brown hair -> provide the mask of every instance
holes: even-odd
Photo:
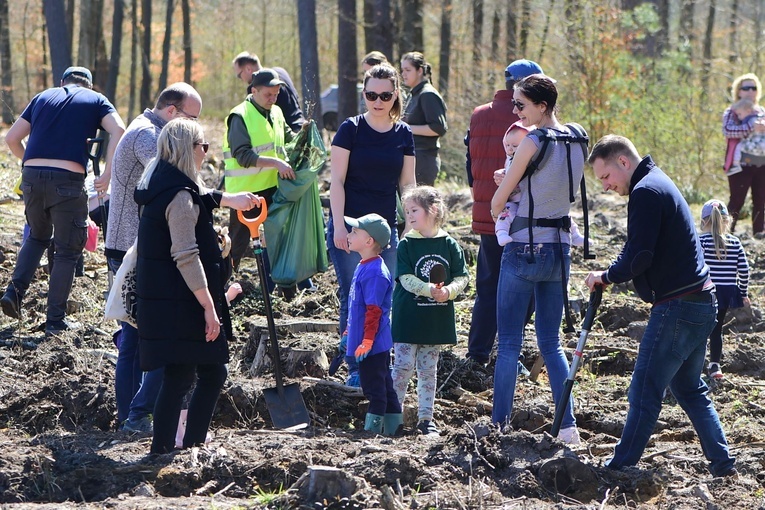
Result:
[[[374,66],[365,72],[364,81],[365,88],[369,78],[382,79],[388,79],[393,85],[393,91],[396,95],[394,103],[389,113],[391,119],[394,123],[400,120],[402,113],[402,108],[400,88],[400,78],[399,74],[395,68],[386,62]]]
[[[420,52],[415,51],[404,54],[401,59],[402,61],[405,60],[409,61],[416,69],[423,69],[423,77],[430,80],[432,72],[432,65],[425,61],[424,55]]]
[[[408,189],[404,192],[401,199],[404,205],[407,201],[412,201],[421,207],[426,211],[428,216],[432,216],[436,227],[440,227],[444,224],[446,210],[443,198],[440,192],[435,188],[431,186],[418,186]]]

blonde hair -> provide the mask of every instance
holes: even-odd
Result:
[[[722,212],[727,210],[719,206],[722,203],[718,201],[711,201],[712,205],[710,214],[702,219],[701,223],[702,231],[710,232],[714,241],[715,251],[715,255],[718,260],[725,260],[727,253],[727,234],[729,233],[732,220],[731,216]]]
[[[440,228],[444,223],[446,210],[443,198],[440,192],[435,188],[431,186],[416,186],[405,191],[401,198],[404,204],[411,200],[424,209],[429,217],[433,216],[435,227]]]
[[[199,174],[194,157],[194,144],[203,141],[203,131],[199,123],[192,119],[184,118],[175,118],[167,123],[162,130],[157,140],[157,156],[149,162],[139,181],[137,189],[147,189],[154,172],[160,161],[164,161],[178,168],[181,172],[198,185],[200,194],[205,194],[209,192]]]
[[[762,94],[762,85],[759,79],[755,74],[751,73],[747,73],[735,78],[732,84],[731,89],[731,97],[733,101],[738,101],[738,94],[740,90],[741,84],[745,81],[749,80],[754,82],[757,88],[757,92],[755,102],[758,104]]]

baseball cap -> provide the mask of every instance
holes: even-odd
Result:
[[[347,224],[353,227],[366,231],[383,249],[389,244],[391,233],[390,227],[385,219],[377,213],[371,213],[356,219],[345,216],[344,219]]]
[[[713,199],[706,202],[703,206],[701,215],[703,220],[707,218],[712,214],[714,208],[719,209],[720,214],[724,216],[728,216],[728,211],[726,206],[721,201],[716,199]]]
[[[262,86],[271,87],[286,84],[281,79],[280,81],[278,74],[273,70],[269,68],[264,68],[254,73],[253,72],[250,87],[258,87]]]
[[[505,73],[506,81],[519,81],[524,78],[533,74],[544,74],[543,70],[536,62],[525,59],[521,59],[513,62],[505,68]]]
[[[78,66],[71,66],[65,70],[62,76],[62,81],[67,79],[70,75],[74,75],[79,76],[85,78],[92,83],[92,76],[91,72],[87,68]]]

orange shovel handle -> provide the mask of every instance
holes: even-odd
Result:
[[[242,211],[238,209],[237,214],[239,221],[249,229],[252,239],[259,239],[259,228],[261,224],[263,224],[267,216],[267,207],[265,198],[261,197],[258,197],[259,202],[260,214],[255,218],[249,218],[245,217]]]

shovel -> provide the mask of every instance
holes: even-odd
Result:
[[[585,318],[582,325],[582,329],[576,349],[573,355],[572,361],[568,375],[564,385],[563,392],[556,408],[553,424],[550,432],[553,437],[557,437],[560,430],[563,417],[567,408],[575,379],[582,357],[584,348],[589,332],[592,327],[596,314],[602,298],[602,286],[598,285],[594,289],[590,294],[589,303]]]
[[[431,268],[429,274],[429,283],[434,283],[438,289],[443,287],[446,277],[446,272],[445,267],[443,264],[436,262]]]
[[[282,369],[271,300],[268,290],[262,246],[259,233],[259,229],[267,217],[267,209],[265,199],[260,197],[260,213],[258,217],[253,219],[246,218],[241,211],[238,211],[238,219],[249,229],[253,243],[264,302],[271,345],[271,357],[273,361],[276,384],[276,388],[267,388],[263,390],[266,402],[274,427],[280,429],[298,429],[306,427],[310,422],[309,414],[301,394],[299,384],[293,383],[285,386],[283,382]]]

